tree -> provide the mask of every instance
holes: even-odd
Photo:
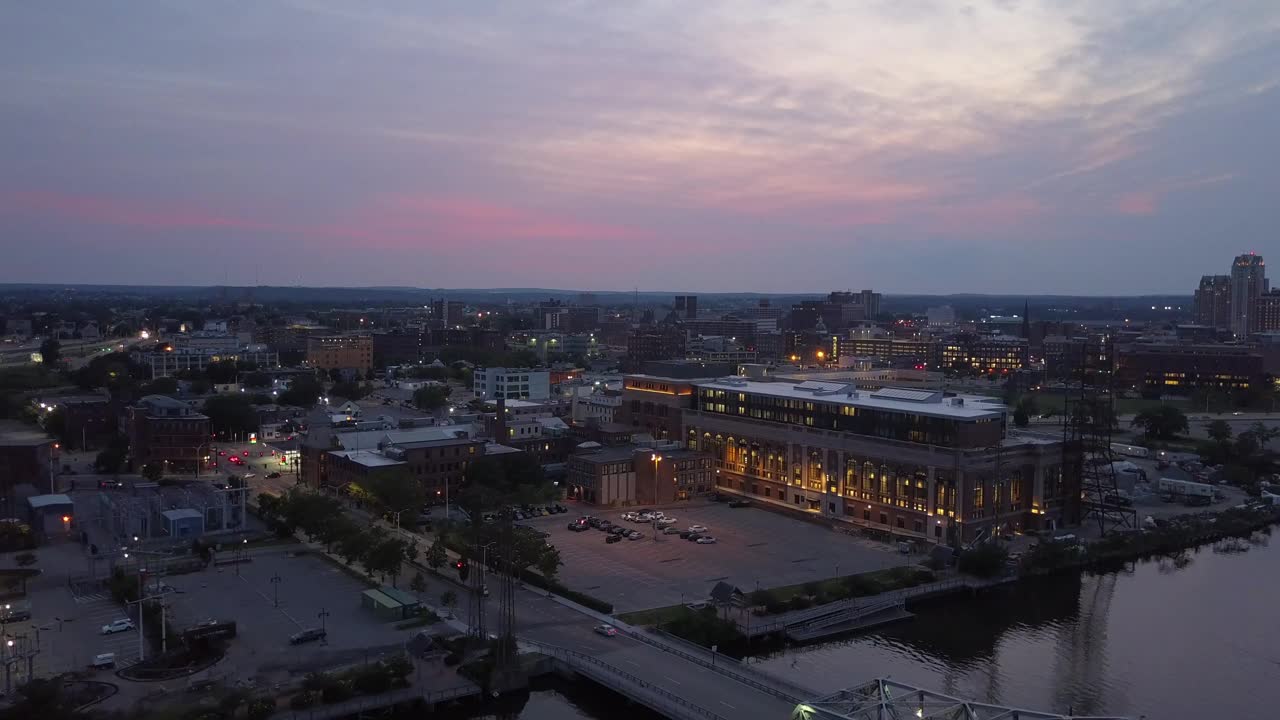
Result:
[[[234,360],[224,360],[220,361],[210,362],[206,367],[205,374],[209,381],[216,385],[229,384],[236,383],[239,371]]]
[[[971,549],[962,552],[958,560],[957,567],[962,572],[979,577],[993,577],[1002,573],[1007,561],[1008,553],[1003,547],[992,542],[988,542]]]
[[[143,477],[152,482],[157,482],[163,478],[164,474],[164,470],[162,464],[155,462],[145,464],[142,470]]]
[[[262,388],[271,386],[271,380],[270,376],[263,372],[259,371],[248,373],[241,378],[241,381],[244,386],[250,388]]]
[[[427,385],[413,392],[413,404],[419,409],[425,411],[432,411],[440,409],[447,404],[451,392],[449,386],[439,385]]]
[[[1223,420],[1219,419],[1209,423],[1206,429],[1209,438],[1221,443],[1229,441],[1232,438],[1233,434],[1230,424]]]
[[[1030,418],[1026,409],[1020,402],[1016,408],[1015,408],[1013,416],[1014,425],[1020,428],[1024,428],[1028,427]]]
[[[178,392],[179,386],[177,379],[172,377],[160,377],[142,386],[139,390],[140,394],[145,395],[173,395]]]
[[[1153,439],[1170,440],[1175,438],[1178,434],[1188,432],[1189,426],[1185,413],[1175,407],[1165,405],[1155,408],[1148,408],[1138,413],[1131,422],[1131,426],[1143,427],[1144,434],[1147,439]]]
[[[424,492],[420,483],[405,471],[392,471],[374,474],[364,483],[363,487],[383,509],[383,511],[392,512],[405,510],[414,511],[424,503]]]
[[[397,538],[380,537],[370,550],[364,563],[368,571],[380,573],[384,576],[391,575],[393,588],[401,571],[404,556],[404,541]]]
[[[1268,443],[1280,435],[1280,429],[1274,429],[1259,421],[1251,425],[1249,432],[1253,435],[1259,445],[1260,449],[1265,450]]]
[[[427,589],[427,585],[424,577],[421,572],[416,572],[410,582],[409,589],[417,595],[421,600],[421,596]]]
[[[127,446],[121,446],[114,444],[99,452],[95,459],[94,465],[96,472],[104,474],[118,474],[126,461],[127,455]]]
[[[432,569],[437,571],[444,566],[448,559],[446,549],[441,541],[438,537],[428,549],[425,558],[426,564]]]
[[[367,529],[357,529],[342,537],[337,543],[337,553],[349,563],[353,563],[359,561],[363,562],[372,548],[375,541],[374,535]]]
[[[457,595],[455,591],[451,590],[446,590],[441,593],[440,600],[441,603],[444,607],[451,608],[457,603]]]
[[[315,405],[319,397],[323,395],[324,391],[323,385],[314,376],[308,375],[294,377],[287,389],[279,395],[280,404],[309,408]]]
[[[216,395],[207,399],[204,405],[204,414],[209,417],[212,430],[219,435],[242,435],[259,430],[258,416],[249,398],[237,393]]]
[[[535,566],[540,574],[549,580],[555,580],[559,567],[564,565],[559,552],[554,546],[546,545],[538,557]]]
[[[362,399],[368,395],[370,391],[368,387],[357,382],[337,382],[330,389],[330,394],[334,396],[346,398],[353,401]]]
[[[53,367],[60,364],[61,356],[61,344],[56,338],[48,338],[41,343],[40,350],[43,362],[46,366]]]

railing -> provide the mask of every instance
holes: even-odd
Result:
[[[277,716],[290,716],[298,720],[323,720],[327,718],[338,718],[392,706],[402,703],[420,699],[432,704],[477,694],[477,689],[472,686],[456,686],[451,688],[424,692],[412,687],[365,697],[356,698],[326,706],[319,706],[303,709],[278,711]]]
[[[887,601],[903,601],[916,597],[963,587],[980,587],[985,586],[982,582],[964,578],[952,578],[921,585],[889,591],[872,596],[846,599],[783,615],[772,621],[752,622],[748,630],[752,636],[774,632],[821,619],[827,616],[851,610],[857,611],[861,606],[871,607]]]
[[[708,720],[727,720],[721,716],[647,681],[587,654],[536,641],[521,639],[523,643],[536,647],[542,652],[565,662],[573,669],[656,710],[676,719],[691,717],[704,718]],[[617,679],[623,679],[625,683],[618,683]]]
[[[726,656],[719,656],[721,660],[709,660],[694,653],[686,652],[675,647],[675,643],[688,644],[688,642],[659,630],[655,632],[671,639],[661,642],[635,632],[626,632],[628,636],[694,663],[749,686],[794,704],[799,704],[805,699],[817,696],[814,691],[795,685],[779,678],[768,677],[757,680],[733,669],[744,667],[740,661]],[[700,646],[696,646],[698,652],[711,652]]]
[[[798,633],[803,633],[814,630],[845,622],[850,622],[864,616],[904,605],[904,598],[887,598],[881,601],[849,608],[845,611],[822,617],[800,624],[791,625],[786,628],[788,632],[794,631]]]

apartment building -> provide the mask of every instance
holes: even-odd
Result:
[[[544,369],[492,367],[490,368],[476,368],[473,373],[473,393],[475,398],[487,400],[508,399],[543,400],[550,398],[550,372]]]
[[[164,395],[147,395],[129,408],[127,428],[130,442],[130,463],[135,470],[151,463],[160,463],[172,472],[192,472],[197,470],[204,456],[208,455],[211,434],[209,418],[192,408],[188,403]]]
[[[372,368],[373,342],[371,335],[325,335],[307,337],[306,363],[312,367],[328,370],[339,369],[357,369],[366,373]]]

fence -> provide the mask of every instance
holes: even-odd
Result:
[[[794,704],[799,704],[806,698],[812,698],[818,694],[813,691],[799,687],[780,679],[770,678],[755,679],[736,669],[744,666],[734,658],[716,655],[717,659],[711,660],[699,656],[698,652],[711,652],[698,645],[695,652],[688,652],[678,649],[672,640],[684,643],[685,641],[660,631],[656,631],[666,638],[673,639],[661,642],[637,632],[625,632],[627,636],[714,671],[736,681]]]
[[[687,718],[704,718],[708,720],[727,720],[721,716],[647,681],[587,654],[535,641],[520,640],[542,652],[568,665],[571,669],[660,712],[675,720]]]
[[[356,715],[366,712],[390,707],[400,704],[421,700],[430,704],[442,702],[477,694],[477,689],[473,686],[458,686],[441,690],[424,692],[412,687],[380,694],[356,698],[337,703],[296,710],[283,710],[276,713],[277,717],[290,717],[296,720],[328,720]]]

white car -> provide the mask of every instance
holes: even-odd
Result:
[[[644,534],[637,531],[633,531],[626,535],[629,540],[640,540],[644,538]]]
[[[630,521],[634,522],[636,519],[636,513],[632,512],[626,512],[621,515],[621,519],[625,521]]]
[[[693,533],[704,533],[708,531],[708,529],[706,526],[694,524],[687,528],[688,532]]]
[[[594,627],[594,632],[607,637],[617,636],[618,632],[616,628],[607,624],[602,624]]]
[[[129,619],[125,618],[116,620],[106,625],[102,626],[101,634],[107,635],[134,630],[135,624]]]
[[[694,541],[698,544],[713,544],[717,542],[715,538],[711,536],[703,536]]]

